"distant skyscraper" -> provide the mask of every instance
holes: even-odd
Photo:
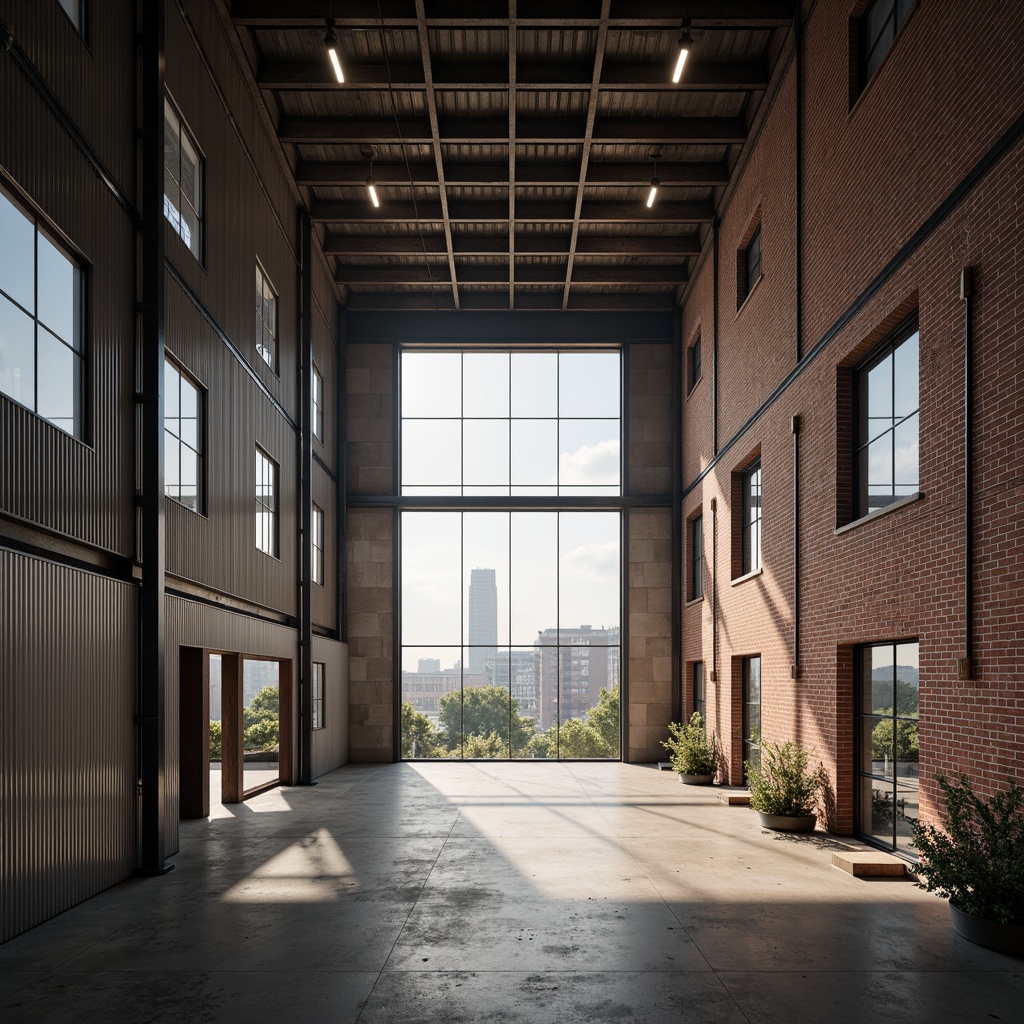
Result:
[[[468,643],[470,647],[468,654],[468,668],[471,673],[482,673],[486,671],[488,660],[493,660],[497,650],[497,599],[496,574],[494,569],[471,569],[469,597]]]

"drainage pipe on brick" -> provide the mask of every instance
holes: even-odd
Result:
[[[710,503],[712,518],[712,557],[711,561],[712,573],[712,659],[710,681],[717,683],[717,501],[713,496]]]
[[[797,680],[799,673],[800,651],[800,572],[799,465],[799,443],[800,415],[792,415],[791,420],[791,429],[793,441],[793,548],[794,570],[793,619],[793,663],[791,667],[791,677]]]
[[[801,4],[797,4],[794,15],[795,77],[795,116],[794,120],[795,140],[795,256],[794,260],[795,282],[795,351],[797,364],[802,358],[802,234],[803,156],[803,95],[804,89],[803,74],[803,26]]]
[[[964,359],[964,437],[965,563],[965,640],[964,663],[959,674],[963,679],[971,679],[973,674],[974,619],[973,582],[973,507],[974,503],[973,488],[973,354],[973,267],[967,266],[961,272],[960,286],[961,298],[964,303],[965,354]]]
[[[717,457],[718,451],[718,352],[719,318],[719,219],[716,215],[713,221],[713,328],[712,351],[712,419],[713,453]]]

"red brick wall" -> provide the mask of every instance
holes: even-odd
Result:
[[[709,718],[727,749],[731,781],[738,781],[738,675],[732,668],[743,655],[762,655],[762,728],[766,739],[797,739],[814,748],[835,788],[829,825],[841,833],[853,830],[853,648],[860,643],[914,637],[920,640],[922,814],[935,816],[935,773],[966,771],[986,794],[1013,775],[1024,778],[1024,529],[1024,318],[1021,283],[1024,266],[1024,143],[1018,141],[749,430],[736,439],[739,428],[795,366],[795,76],[791,66],[721,223],[719,265],[719,447],[735,442],[683,501],[684,517],[703,507],[708,565],[705,600],[683,605],[683,662],[712,662],[711,498],[718,504],[718,682],[707,684]],[[803,288],[803,349],[808,351],[1024,110],[1024,6],[1007,3],[976,4],[967,20],[950,0],[919,4],[868,87],[850,109],[848,66],[849,0],[820,0],[806,25]],[[925,498],[837,534],[836,526],[849,521],[851,400],[842,377],[902,315],[916,307],[920,320],[920,488]],[[963,304],[959,298],[958,273],[967,264],[975,266],[975,669],[970,683],[957,681],[955,660],[964,654]],[[683,457],[686,486],[711,462],[712,262],[704,261],[681,312],[683,341],[702,331],[705,377],[684,404]],[[733,476],[760,447],[763,473],[762,573],[732,586]],[[801,678],[792,680],[794,603],[792,415],[800,415]],[[760,206],[764,278],[736,313],[736,250]],[[686,676],[684,712],[693,700]]]

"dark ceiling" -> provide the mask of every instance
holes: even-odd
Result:
[[[794,0],[696,0],[674,3],[651,0],[335,0],[232,0],[230,16],[298,185],[305,191],[326,253],[350,309],[671,309],[678,301],[746,144],[793,28]],[[694,45],[679,85],[671,83],[682,16],[691,17]],[[346,84],[336,82],[324,46],[326,19],[332,7]],[[382,206],[375,210],[368,197],[369,155]],[[662,184],[651,210],[645,203],[654,168]]]

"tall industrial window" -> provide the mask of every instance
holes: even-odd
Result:
[[[264,451],[257,446],[255,462],[256,547],[267,554],[278,557],[277,488],[278,466]]]
[[[699,335],[690,346],[688,352],[688,392],[694,388],[700,379],[702,374],[702,358],[701,339]]]
[[[196,512],[202,513],[204,499],[202,393],[189,377],[170,360],[165,360],[165,494]]]
[[[169,101],[165,99],[164,148],[164,215],[196,258],[202,260],[201,229],[203,214],[203,166],[198,146]]]
[[[86,0],[58,0],[61,7],[65,12],[79,34],[84,38],[86,34]]]
[[[707,724],[707,718],[706,692],[704,662],[693,662],[692,667],[692,687],[694,712],[699,712]]]
[[[689,599],[694,600],[703,597],[704,563],[703,518],[699,513],[690,522],[690,586]]]
[[[74,437],[84,438],[83,406],[84,378],[83,272],[32,212],[0,189],[0,391]]]
[[[276,372],[277,368],[277,339],[278,299],[269,279],[258,262],[255,269],[256,281],[256,343],[257,351],[270,368]]]
[[[859,20],[859,84],[862,89],[878,69],[917,0],[873,0]]]
[[[407,757],[486,758],[618,758],[620,751],[619,723],[621,558],[620,465],[621,356],[618,352],[549,352],[527,351],[464,353],[408,351],[402,355],[402,490],[407,500],[401,519],[402,756]],[[432,498],[432,510],[408,508],[420,496]],[[602,495],[609,499],[606,508],[592,500]],[[451,499],[436,509],[438,496]]]
[[[758,224],[745,248],[740,251],[737,262],[737,307],[741,305],[750,293],[762,275],[761,225]]]
[[[857,807],[858,831],[865,837],[889,849],[910,852],[912,822],[919,817],[919,646],[915,640],[868,645],[857,650]]]
[[[753,572],[761,567],[761,532],[762,510],[761,483],[761,463],[759,458],[741,474],[741,551],[741,574]]]
[[[919,486],[919,375],[918,358],[919,336],[916,320],[900,328],[876,350],[855,373],[856,419],[855,470],[855,516],[861,516],[885,507],[900,498],[917,493]]]
[[[324,438],[324,379],[314,363],[312,368],[311,389],[312,412],[311,416],[313,436],[322,442]]]
[[[312,717],[311,726],[314,731],[325,728],[324,710],[325,663],[312,662]]]
[[[324,511],[314,503],[312,509],[311,531],[312,535],[311,541],[312,545],[312,581],[322,586],[324,582]]]
[[[744,762],[754,766],[760,764],[761,741],[761,659],[759,655],[742,658],[743,735],[743,756]]]

